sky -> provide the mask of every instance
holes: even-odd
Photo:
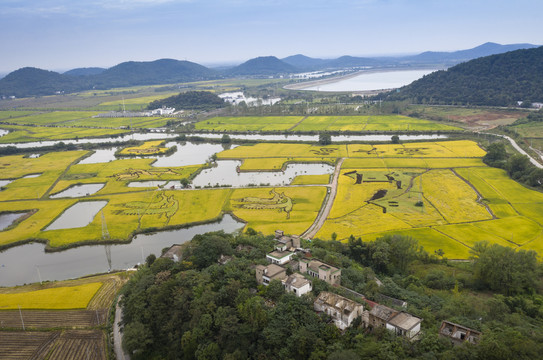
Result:
[[[125,61],[149,61],[164,58],[187,60],[207,65],[240,63],[254,57],[274,55],[280,58],[301,53],[310,57],[333,58],[345,55],[360,56],[414,54],[426,51],[450,51],[468,49],[489,41],[503,44],[522,43],[543,44],[542,0],[226,0],[0,0],[0,72],[6,73],[27,66],[58,71],[81,67],[110,67]]]

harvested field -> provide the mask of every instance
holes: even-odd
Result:
[[[60,331],[53,332],[0,332],[0,359],[18,360],[35,359],[45,359],[50,350],[60,335]]]
[[[87,358],[85,359],[105,360],[106,356],[104,344],[105,340],[103,332],[99,330],[70,330],[62,333],[60,337],[56,342],[53,350],[49,355],[48,360],[77,360]]]
[[[21,313],[24,323],[26,329],[51,329],[55,328],[80,329],[104,325],[108,314],[108,309],[103,309],[99,310],[64,310],[60,311],[50,310],[22,310],[20,315],[19,310],[4,310],[0,311],[0,322],[4,328],[11,329],[22,329]]]

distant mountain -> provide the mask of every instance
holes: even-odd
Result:
[[[537,45],[529,44],[517,44],[503,45],[490,42],[486,43],[471,49],[449,52],[424,52],[418,55],[414,56],[400,58],[400,60],[416,63],[458,63],[486,56],[498,54],[521,49],[529,49],[538,47]]]
[[[388,100],[408,100],[418,103],[441,104],[463,104],[505,106],[516,105],[516,101],[543,102],[543,46],[538,48],[518,50],[480,58],[459,64],[448,69],[432,73],[398,90],[388,94]]]
[[[326,63],[331,60],[329,60],[316,58],[312,58],[301,54],[290,56],[280,60],[296,68],[304,70],[311,70],[318,69],[324,67]]]
[[[64,75],[77,76],[83,76],[96,75],[101,73],[105,71],[106,70],[105,68],[95,67],[87,67],[85,68],[78,68],[67,71],[63,73]]]
[[[175,83],[214,79],[219,78],[219,73],[196,63],[167,59],[162,59],[150,62],[127,62],[119,64],[106,70],[98,71],[99,68],[75,69],[63,74],[35,68],[23,68],[15,71],[0,80],[0,95],[14,95],[18,97],[54,94],[58,92],[72,92],[93,89],[106,89],[116,87]]]
[[[273,76],[275,75],[292,73],[300,71],[299,69],[287,63],[280,60],[276,57],[272,56],[268,56],[264,57],[259,57],[249,60],[242,64],[226,71],[226,74],[230,76]]]
[[[156,61],[146,62],[124,62],[108,69],[92,78],[92,84],[97,88],[106,88],[128,86],[161,84],[183,82],[206,80],[218,78],[219,74],[215,71],[193,62],[170,59],[161,59]]]
[[[69,93],[89,88],[89,84],[76,77],[60,74],[56,72],[30,67],[25,67],[10,73],[0,80],[0,95],[10,96],[13,95],[18,97],[55,94],[59,92]]]

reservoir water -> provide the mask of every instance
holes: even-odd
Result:
[[[301,90],[324,91],[338,92],[347,91],[369,91],[387,89],[395,89],[407,85],[420,78],[437,70],[433,69],[427,69],[425,70],[402,70],[377,72],[372,71],[364,72],[359,75],[342,79],[336,82],[330,82],[322,84],[315,84]]]
[[[24,212],[26,213],[4,213],[0,214],[0,231],[4,230],[5,229],[10,226],[14,222],[21,217],[26,215],[28,213]]]
[[[59,252],[48,253],[44,252],[44,245],[40,243],[33,243],[11,248],[0,252],[0,286],[13,286],[40,281],[39,274],[43,281],[62,280],[80,277],[86,275],[107,272],[109,268],[106,252],[106,245],[83,246]],[[242,228],[244,224],[234,219],[226,213],[220,221],[176,230],[159,232],[152,234],[138,234],[129,244],[115,245],[110,245],[112,270],[124,270],[143,262],[148,255],[153,254],[159,257],[163,249],[175,244],[181,244],[192,239],[195,235],[207,232],[222,230],[230,234]]]

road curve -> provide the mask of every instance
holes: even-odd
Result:
[[[514,148],[520,153],[527,156],[532,164],[537,167],[541,169],[543,169],[543,165],[534,159],[527,153],[510,137],[505,135],[495,134],[485,133],[481,134],[485,134],[497,136],[501,137],[509,141]]]
[[[328,216],[330,212],[336,196],[338,180],[342,164],[343,164],[344,158],[340,158],[337,163],[334,171],[333,178],[332,182],[329,188],[330,192],[327,197],[326,203],[322,206],[320,211],[317,217],[312,225],[300,236],[303,238],[309,239],[313,238],[323,225]]]

